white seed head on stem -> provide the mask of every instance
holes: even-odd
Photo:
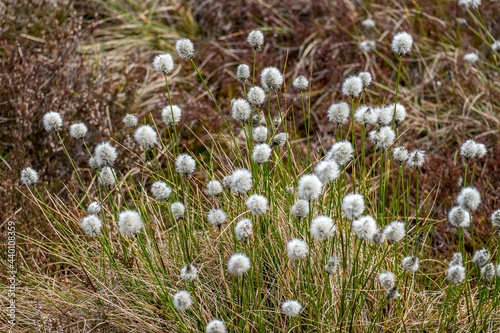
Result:
[[[488,250],[484,248],[483,249],[477,250],[474,254],[472,260],[473,263],[480,267],[483,267],[489,260],[491,256]]]
[[[241,219],[236,225],[234,230],[236,238],[241,242],[246,242],[249,238],[249,237],[253,235],[253,225],[250,219]]]
[[[391,272],[383,272],[385,273],[380,273],[378,276],[378,280],[380,284],[384,289],[388,289],[394,286],[395,284],[395,275]]]
[[[171,127],[178,124],[181,118],[182,114],[181,108],[176,105],[172,105],[172,106],[168,105],[162,109],[162,119],[164,123]]]
[[[339,102],[341,103],[336,103],[331,105],[328,110],[327,113],[329,120],[335,124],[335,125],[339,126],[345,122],[349,118],[350,112],[350,105],[345,102]]]
[[[234,120],[241,122],[239,123],[244,123],[250,118],[252,110],[250,105],[246,100],[239,98],[237,99],[233,99],[231,103],[232,103],[232,116]]]
[[[343,82],[342,89],[342,94],[351,98],[352,99],[359,96],[363,89],[363,82],[359,77],[355,76],[350,76]]]
[[[469,227],[470,223],[470,216],[469,212],[465,210],[458,206],[452,208],[449,212],[448,217],[448,221],[455,227],[462,227],[464,228]]]
[[[160,72],[164,75],[166,75],[171,72],[174,68],[174,64],[172,56],[170,54],[166,53],[166,54],[157,55],[153,60],[153,66],[155,70],[155,71]]]
[[[266,95],[264,91],[261,87],[255,86],[248,91],[247,98],[248,102],[253,106],[258,108],[259,107],[263,104],[266,98]]]
[[[295,317],[299,315],[302,309],[302,306],[298,301],[294,300],[287,300],[289,301],[285,301],[282,305],[282,309],[283,313],[290,317]]]
[[[472,158],[479,159],[481,158],[487,153],[486,148],[483,143],[478,143],[475,141],[471,139],[470,139],[466,141],[461,145],[460,152],[461,156],[465,159],[467,163]]]
[[[386,149],[390,147],[394,142],[395,138],[395,134],[391,127],[387,126],[384,126],[377,130],[374,130],[369,133],[369,138],[373,141],[376,146],[381,148],[385,150]]]
[[[143,223],[141,218],[138,212],[130,210],[127,210],[120,213],[118,219],[118,224],[120,232],[125,236],[129,237],[138,235],[137,234],[141,231],[143,227]]]
[[[99,170],[102,168],[97,160],[96,156],[93,156],[89,158],[89,166],[94,170]]]
[[[398,32],[394,37],[391,44],[391,47],[393,51],[401,56],[405,54],[410,52],[413,43],[413,39],[411,35],[406,32]]]
[[[152,184],[151,188],[151,192],[155,198],[157,200],[162,201],[166,201],[168,200],[171,193],[171,189],[165,182],[161,181],[157,181]]]
[[[268,209],[268,199],[261,195],[256,194],[252,194],[246,201],[247,208],[251,211],[252,214],[258,216],[258,215],[262,215],[266,213]]]
[[[89,236],[96,236],[100,234],[101,226],[102,228],[102,223],[100,219],[97,216],[93,215],[89,215],[85,217],[84,217],[81,224],[81,228],[84,233],[85,234]]]
[[[311,233],[316,240],[322,241],[327,239],[333,237],[337,228],[336,227],[333,221],[330,217],[324,216],[318,216],[312,220],[310,228]]]
[[[261,73],[261,80],[262,86],[267,92],[267,90],[271,90],[275,92],[278,90],[283,83],[283,77],[280,71],[275,67],[266,67]]]
[[[123,119],[123,123],[128,127],[134,130],[136,129],[138,124],[138,120],[136,116],[131,114],[127,114]]]
[[[354,152],[351,142],[344,140],[345,141],[338,142],[333,145],[326,156],[326,160],[330,159],[335,161],[339,166],[343,166],[347,164],[352,160]]]
[[[192,42],[188,39],[182,39],[177,41],[175,47],[180,57],[186,59],[192,59],[194,54],[194,46]]]
[[[56,112],[51,111],[49,112],[44,114],[43,119],[43,125],[46,131],[50,132],[54,131],[55,132],[61,131],[60,130],[62,126],[62,118],[60,114]]]
[[[262,46],[264,43],[264,36],[262,32],[258,30],[254,30],[249,33],[249,34],[247,38],[247,41],[253,49],[257,51],[261,51],[262,50]]]
[[[238,194],[243,194],[247,192],[251,189],[253,184],[252,180],[252,176],[251,172],[246,169],[236,169],[230,177],[229,182],[229,187],[232,192]]]
[[[248,65],[244,64],[240,64],[237,68],[236,73],[238,80],[244,84],[246,82],[250,75],[250,69]]]
[[[415,168],[416,169],[421,168],[425,160],[425,152],[421,150],[415,150],[410,153],[407,161],[407,165],[411,168]]]
[[[184,280],[192,281],[196,279],[198,276],[198,270],[196,266],[192,264],[188,264],[181,269],[180,274],[180,278]]]
[[[293,82],[293,86],[299,90],[300,91],[304,91],[308,88],[309,84],[309,83],[306,77],[302,75],[300,76],[298,76]]]
[[[116,174],[114,169],[106,166],[101,169],[99,176],[99,183],[105,186],[111,186],[115,185],[116,181]]]
[[[21,175],[21,181],[27,186],[34,186],[37,182],[39,178],[38,175],[37,171],[30,167],[27,167],[22,170]]]
[[[403,269],[409,272],[414,273],[419,269],[419,260],[417,257],[413,256],[409,256],[402,259],[402,263],[401,264]]]
[[[325,184],[330,183],[334,181],[338,178],[340,174],[340,170],[336,162],[331,160],[329,161],[321,161],[314,169],[315,173],[323,184]]]
[[[400,147],[395,147],[393,151],[393,159],[399,163],[401,165],[405,162],[406,162],[409,156],[407,149],[405,147],[399,146]]]
[[[265,143],[268,139],[268,131],[267,127],[263,126],[260,126],[253,129],[253,138],[255,142],[261,144],[261,143]]]
[[[151,150],[157,143],[157,134],[156,132],[151,126],[147,125],[143,125],[138,128],[134,134],[134,137],[137,143],[146,151]]]
[[[272,140],[272,146],[284,146],[288,138],[288,133],[279,133],[274,136]]]
[[[352,220],[360,216],[364,212],[365,208],[364,199],[362,195],[358,194],[349,194],[344,197],[342,204],[342,210],[347,219]]]
[[[176,202],[172,204],[170,208],[173,216],[174,216],[175,220],[178,220],[183,218],[184,217],[185,209],[186,209],[184,205],[180,202]]]
[[[491,216],[491,222],[492,226],[498,229],[500,229],[500,209],[495,211],[494,211]]]
[[[235,275],[238,276],[243,274],[248,271],[251,267],[251,263],[249,257],[241,253],[237,253],[233,255],[232,255],[228,262],[228,266],[227,267],[228,271],[231,275]]]
[[[340,268],[340,263],[341,265],[340,259],[336,256],[331,256],[328,260],[327,264],[324,266],[325,270],[328,274],[333,274],[337,272]]]
[[[481,5],[481,0],[458,0],[459,7],[460,6],[464,8],[470,8],[475,9]]]
[[[463,59],[466,61],[470,62],[470,63],[474,64],[479,61],[479,56],[475,53],[469,53],[465,55]]]
[[[367,215],[360,218],[352,222],[352,229],[353,233],[357,235],[360,239],[365,240],[371,240],[376,232],[377,230],[377,226],[375,221],[371,216]]]
[[[180,154],[176,159],[175,166],[176,164],[176,169],[177,173],[184,175],[186,177],[190,175],[195,171],[196,165],[196,161],[190,155],[186,154]]]
[[[453,255],[451,260],[449,261],[448,266],[458,265],[463,266],[463,260],[462,253],[459,252],[455,252]]]
[[[93,201],[90,205],[89,205],[87,209],[87,213],[90,215],[95,215],[99,213],[100,213],[102,206],[102,202]]]
[[[485,281],[490,282],[492,281],[495,276],[495,268],[493,264],[494,263],[489,263],[487,264],[481,268],[481,276]]]
[[[212,180],[208,182],[207,187],[207,191],[209,195],[215,197],[221,194],[223,190],[221,183],[217,180]]]
[[[370,18],[367,18],[361,22],[362,26],[368,29],[372,29],[375,28],[376,24],[374,20]]]
[[[322,189],[322,184],[319,178],[315,175],[309,174],[310,175],[305,175],[301,177],[298,183],[298,192],[299,198],[305,200],[310,201],[316,199],[321,195]]]
[[[225,221],[227,216],[226,216],[225,212],[221,209],[212,209],[208,212],[207,219],[209,224],[215,227],[220,227]]]
[[[378,245],[382,244],[385,242],[386,238],[384,233],[382,229],[377,229],[377,230],[372,237],[371,241],[375,244]]]
[[[473,211],[477,209],[481,202],[481,197],[479,192],[476,188],[472,187],[464,187],[462,189],[457,197],[457,202],[461,208],[462,207],[465,210],[469,211]]]
[[[491,46],[492,50],[499,52],[500,50],[500,41],[498,40],[494,42],[493,42]]]
[[[398,291],[398,287],[396,286],[394,286],[386,290],[386,300],[389,302],[394,299],[398,298],[401,296]]]
[[[88,130],[86,125],[84,123],[80,122],[81,123],[76,123],[71,125],[69,131],[71,136],[76,139],[80,140],[84,140],[84,138]]]
[[[293,239],[287,243],[287,256],[292,260],[298,260],[303,259],[307,256],[309,252],[309,248],[307,244],[307,243],[300,239]]]
[[[360,41],[360,45],[359,43],[361,49],[366,52],[371,52],[375,50],[376,46],[376,45],[375,41],[371,40],[365,40],[361,42]]]
[[[95,153],[94,155],[99,166],[112,166],[117,158],[117,153],[115,148],[108,143],[110,142],[101,142],[95,149]]]
[[[358,76],[361,80],[363,85],[363,89],[364,89],[370,85],[372,81],[372,75],[368,72],[361,72],[357,74],[359,75]]]
[[[396,126],[399,126],[405,119],[407,115],[406,108],[402,105],[398,103],[396,103],[395,110],[395,116],[394,118]],[[391,106],[393,109],[394,112],[394,106]]]
[[[447,280],[454,284],[457,284],[463,282],[465,278],[466,273],[465,268],[461,265],[450,265],[448,269],[447,276]]]
[[[186,291],[187,290],[183,290],[178,292],[173,296],[173,303],[175,308],[182,311],[186,311],[188,309],[192,306],[193,302],[190,292]]]
[[[364,106],[361,106],[355,111],[354,116],[355,121],[364,126],[365,127],[369,124],[373,125],[377,124],[378,119],[378,115],[374,112],[373,113],[372,109],[367,106],[363,105]]]
[[[215,319],[206,324],[205,333],[226,333],[226,325],[222,321]]]
[[[399,242],[401,240],[405,237],[406,233],[405,222],[393,221],[385,227],[384,232],[385,235],[388,242],[391,243]]]
[[[270,158],[272,150],[268,144],[264,143],[254,146],[252,157],[253,161],[258,164],[262,164],[268,162]]]
[[[378,108],[378,122],[379,126],[384,126],[391,125],[393,120],[394,110],[394,106],[382,106]]]
[[[291,214],[299,219],[301,219],[306,218],[309,214],[309,202],[305,200],[299,199],[301,200],[296,201],[294,205],[291,208]]]

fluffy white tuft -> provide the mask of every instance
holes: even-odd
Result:
[[[253,138],[256,143],[263,143],[267,141],[268,137],[268,131],[267,127],[261,126],[260,126],[253,129]]]
[[[120,213],[118,219],[118,224],[120,232],[124,235],[128,237],[135,236],[140,232],[143,227],[143,223],[141,218],[138,212],[130,210],[125,211]]]
[[[465,273],[465,268],[461,265],[451,265],[448,269],[447,276],[447,280],[454,284],[457,284],[462,282],[465,278],[466,272]]]
[[[366,52],[371,52],[375,50],[376,46],[376,45],[375,41],[371,40],[364,40],[359,44],[362,50]]]
[[[331,237],[335,234],[336,229],[337,229],[331,218],[326,216],[318,216],[312,220],[310,228],[311,233],[317,240],[322,241],[327,239]]]
[[[237,68],[236,73],[238,80],[244,83],[246,82],[250,75],[250,69],[248,65],[244,64],[240,64]]]
[[[375,221],[371,216],[367,215],[360,218],[352,222],[352,230],[360,239],[365,240],[371,240],[376,232],[377,230],[377,226]]]
[[[180,154],[176,159],[175,166],[176,164],[176,170],[178,173],[183,175],[187,177],[188,176],[194,172],[196,167],[196,161],[190,155],[186,154]]]
[[[467,163],[472,158],[479,159],[483,157],[486,153],[486,149],[484,145],[485,144],[478,143],[475,141],[471,139],[469,139],[462,144],[460,150],[460,154],[463,156]]]
[[[69,131],[71,136],[76,139],[83,140],[88,130],[86,125],[83,123],[76,123],[71,125]]]
[[[101,210],[102,206],[102,202],[99,202],[95,201],[90,204],[87,209],[87,213],[91,215],[98,214]]]
[[[342,91],[343,95],[350,97],[352,99],[359,96],[363,89],[363,82],[359,77],[355,76],[351,76],[344,80],[342,87]]]
[[[281,73],[277,68],[273,67],[266,67],[261,73],[261,80],[262,86],[266,91],[270,89],[276,92],[280,87],[283,83],[283,77]]]
[[[386,106],[380,106],[374,111],[377,115],[377,121],[379,126],[389,125],[392,123],[394,112],[394,107]]]
[[[248,92],[247,97],[248,101],[252,106],[256,107],[260,107],[265,100],[266,96],[266,95],[263,89],[257,86],[253,86]]]
[[[43,125],[46,131],[50,132],[53,131],[57,132],[61,129],[62,125],[62,119],[59,113],[51,111],[43,115]]]
[[[221,320],[214,319],[207,324],[205,329],[205,333],[225,333],[226,331],[226,327],[224,323],[225,322],[219,321]]]
[[[219,227],[225,222],[226,218],[226,214],[223,210],[219,209],[211,209],[208,213],[207,217],[208,221],[209,224],[215,227]]]
[[[407,149],[404,147],[400,146],[393,149],[393,156],[394,160],[400,163],[401,166],[404,162],[406,162],[409,156]]]
[[[409,256],[402,259],[402,268],[407,271],[414,273],[415,272],[419,269],[419,260],[417,257],[413,256]]]
[[[388,126],[384,126],[377,130],[371,131],[369,134],[370,139],[373,141],[376,146],[381,148],[385,150],[386,149],[390,147],[394,142],[395,138],[395,133],[392,129],[392,128]]]
[[[151,187],[151,191],[156,200],[163,201],[169,200],[168,199],[171,193],[171,189],[166,183],[161,181],[158,181],[153,183]]]
[[[178,292],[173,296],[173,303],[175,308],[182,311],[186,311],[188,309],[192,306],[193,302],[191,295],[188,291],[183,290]]]
[[[292,260],[296,260],[303,259],[307,256],[309,252],[309,248],[307,244],[307,243],[300,239],[293,239],[287,243],[287,256]]]
[[[377,230],[372,237],[371,241],[375,244],[378,245],[379,245],[385,242],[386,238],[385,235],[381,229],[377,229]]]
[[[186,59],[190,59],[193,57],[194,53],[194,46],[192,42],[188,39],[182,39],[177,41],[175,46],[178,53],[180,57]]]
[[[238,276],[243,274],[248,271],[251,267],[251,263],[249,258],[245,255],[240,253],[235,253],[237,254],[232,255],[228,262],[228,266],[227,267],[228,271],[230,274]]]
[[[473,64],[479,61],[479,56],[475,53],[469,53],[465,55],[463,59]]]
[[[288,133],[279,133],[274,136],[272,140],[272,146],[284,146],[288,138]]]
[[[180,108],[176,105],[172,105],[172,106],[168,105],[162,109],[162,119],[164,123],[171,127],[178,124],[181,118],[182,112]]]
[[[375,125],[378,121],[378,117],[377,113],[373,112],[372,109],[364,105],[358,108],[355,113],[354,116],[355,121],[364,126],[365,127],[369,124]]]
[[[385,227],[384,232],[386,238],[389,243],[393,243],[398,242],[404,238],[406,234],[405,226],[405,222],[393,221]]]
[[[116,181],[116,174],[113,168],[109,167],[105,167],[101,169],[99,176],[99,183],[105,186],[111,186],[115,185]]]
[[[457,265],[463,265],[463,260],[462,253],[458,252],[455,252],[452,257],[452,258],[449,263],[448,266]]]
[[[339,166],[343,166],[347,164],[352,160],[354,151],[351,142],[346,140],[339,142],[335,143],[331,148],[328,153],[326,159],[333,159]]]
[[[406,32],[398,32],[394,37],[391,44],[391,47],[394,52],[400,55],[400,56],[410,52],[412,47],[413,39],[411,35]]]
[[[305,175],[301,177],[298,183],[298,192],[299,198],[305,200],[310,201],[318,198],[322,191],[322,184],[319,178],[315,175],[309,174],[310,175]]]
[[[347,219],[352,220],[360,216],[364,212],[365,208],[364,199],[362,195],[358,194],[349,194],[344,197],[342,204],[342,209]]]
[[[492,281],[495,276],[495,268],[493,264],[494,263],[489,263],[487,264],[481,268],[481,276],[485,281],[490,282]]]
[[[99,166],[112,166],[117,158],[117,153],[115,148],[108,143],[110,142],[101,142],[95,149],[95,159]]]
[[[472,211],[476,210],[481,202],[481,197],[479,192],[476,188],[472,187],[464,187],[466,188],[462,188],[462,189],[457,197],[457,203],[464,209],[468,211]]]
[[[285,301],[282,305],[282,310],[286,315],[291,317],[295,317],[300,314],[301,310],[302,310],[302,306],[298,301],[292,300],[287,300],[289,301]]]
[[[123,122],[126,126],[135,130],[137,128],[138,120],[136,116],[131,114],[127,114],[123,119]]]
[[[157,143],[157,134],[156,132],[151,126],[147,125],[141,125],[136,131],[134,135],[134,137],[137,143],[146,151],[152,149]]]
[[[38,173],[34,169],[30,167],[27,167],[23,169],[21,173],[21,181],[27,186],[34,186],[38,180]]]
[[[221,194],[223,190],[221,183],[217,180],[212,180],[208,182],[207,187],[207,191],[210,196],[217,196]]]
[[[378,275],[378,280],[382,287],[386,289],[388,289],[394,286],[395,282],[395,275],[391,272],[385,272]]]
[[[268,144],[264,143],[254,146],[254,151],[253,149],[252,157],[253,161],[258,164],[262,164],[268,162],[271,154],[272,150]]]
[[[163,75],[166,75],[171,72],[174,68],[174,64],[172,56],[170,54],[166,53],[166,54],[157,55],[153,60],[153,66],[155,70],[155,71],[163,73]]]
[[[96,236],[100,234],[101,226],[102,228],[102,223],[100,219],[94,215],[90,215],[85,217],[84,217],[81,224],[81,228],[84,233],[89,236]]]
[[[483,267],[489,260],[491,255],[487,249],[483,248],[484,249],[477,250],[474,254],[472,260],[472,262],[480,267]]]
[[[268,209],[268,199],[261,195],[256,194],[252,194],[246,201],[246,205],[253,215],[261,215],[265,214]]]
[[[298,76],[293,82],[293,86],[299,90],[299,91],[303,91],[307,89],[309,85],[309,83],[306,77],[301,75],[302,76]]]
[[[242,123],[244,123],[250,118],[251,114],[251,106],[246,100],[240,98],[232,100],[232,118]]]
[[[309,215],[309,202],[305,200],[299,200],[295,202],[295,203],[291,208],[291,214],[296,217],[300,219],[305,218]]]
[[[500,209],[495,211],[494,211],[491,216],[491,223],[493,227],[500,228]]]
[[[324,266],[325,270],[328,274],[332,274],[338,271],[340,267],[340,259],[336,256],[331,256],[328,260],[327,264]]]
[[[332,104],[329,108],[327,112],[328,117],[330,121],[339,126],[346,121],[349,117],[350,109],[349,105],[345,102],[339,102],[341,103]]]
[[[458,227],[462,227],[464,228],[469,227],[470,223],[470,215],[467,211],[462,208],[458,206],[457,207],[453,207],[449,212],[448,217],[448,221],[454,226],[458,228]]]
[[[241,219],[236,225],[234,230],[236,238],[241,242],[246,242],[253,233],[253,225],[250,219]]]
[[[247,42],[255,49],[253,50],[261,51],[262,46],[264,43],[264,36],[262,32],[258,30],[254,30],[250,32],[247,38]]]
[[[470,8],[474,9],[481,5],[481,0],[458,0],[459,7],[460,6],[464,8]]]
[[[180,202],[176,202],[170,205],[172,206],[170,207],[172,214],[176,220],[182,219],[184,217],[185,209],[185,205]]]
[[[375,28],[376,24],[374,20],[370,18],[367,18],[361,22],[362,26],[369,29]]]
[[[336,162],[329,160],[331,161],[321,161],[315,168],[315,173],[323,184],[329,183],[332,182],[338,178],[340,174],[340,171],[338,166]]]
[[[181,279],[185,280],[192,281],[198,277],[198,270],[196,266],[191,264],[188,264],[181,269],[180,274]]]
[[[411,168],[420,168],[423,164],[425,160],[425,152],[421,150],[415,150],[410,153],[407,161],[407,165]]]
[[[248,192],[252,187],[252,176],[251,172],[246,169],[238,169],[233,172],[228,181],[228,185],[232,193],[241,194]]]
[[[368,72],[361,72],[357,74],[359,75],[358,76],[361,80],[363,85],[363,89],[364,89],[370,85],[372,81],[372,75]]]

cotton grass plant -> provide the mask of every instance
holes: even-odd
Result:
[[[457,198],[457,206],[450,210],[449,221],[460,235],[453,263],[438,266],[417,240],[429,234],[434,224],[432,214],[419,199],[419,175],[426,161],[425,152],[405,141],[404,130],[408,126],[405,107],[397,102],[403,57],[412,51],[413,37],[403,31],[395,35],[391,45],[399,64],[394,101],[388,96],[389,105],[371,105],[365,89],[373,82],[370,72],[346,77],[337,101],[333,101],[323,120],[334,130],[334,144],[319,151],[309,148],[310,108],[306,110],[304,100],[315,98],[308,93],[311,82],[303,75],[289,81],[282,68],[263,66],[257,55],[265,43],[262,31],[251,31],[247,40],[255,57],[252,69],[243,63],[234,69],[242,89],[227,105],[218,105],[193,59],[201,56],[188,38],[176,42],[177,59],[166,53],[153,59],[153,67],[164,79],[169,102],[161,111],[161,122],[152,115],[139,120],[129,113],[122,121],[133,131],[128,145],[110,139],[86,150],[92,163],[91,184],[83,184],[74,197],[76,205],[62,203],[55,194],[45,190],[36,171],[28,167],[21,172],[27,198],[35,202],[58,238],[32,242],[58,259],[77,283],[70,296],[60,292],[64,306],[48,298],[43,304],[63,312],[66,306],[86,312],[98,309],[121,330],[131,327],[138,331],[218,332],[337,331],[395,331],[403,327],[408,331],[449,330],[459,325],[477,330],[498,329],[498,271],[487,248],[476,251],[473,258],[464,246],[465,227],[473,238],[474,213],[481,203],[480,194],[473,187],[475,165]],[[179,133],[188,131],[182,120],[182,109],[172,102],[168,77],[176,65],[194,69],[225,125],[211,143],[201,142],[207,154],[197,154],[178,141]],[[31,292],[63,289],[63,282],[49,280],[33,267],[23,267],[26,272],[21,278]],[[286,97],[285,84],[293,84],[302,108],[304,127],[300,132],[280,104]],[[61,115],[50,111],[43,119],[44,127],[64,144],[59,133],[65,130]],[[484,145],[469,142],[460,149],[467,165],[485,155]],[[90,134],[85,126],[70,127],[70,135],[81,141]],[[113,169],[123,154],[134,156],[135,166]],[[298,153],[302,132],[307,136],[306,157]],[[498,229],[500,212],[490,218]],[[365,20],[363,27],[373,29],[376,23]],[[222,108],[230,110],[232,120],[221,112]],[[63,148],[77,174],[71,155]],[[95,320],[94,327],[105,321]]]

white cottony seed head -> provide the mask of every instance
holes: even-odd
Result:
[[[241,242],[246,242],[248,239],[253,233],[253,225],[250,219],[241,219],[236,225],[234,230],[236,238]]]
[[[247,97],[248,101],[252,106],[256,107],[260,107],[263,102],[265,101],[266,95],[263,89],[257,86],[253,86],[248,92]]]
[[[474,9],[481,5],[481,0],[458,0],[459,7],[460,6],[464,8],[470,8]]]
[[[345,216],[350,220],[352,220],[360,216],[364,212],[365,208],[364,200],[362,195],[358,194],[349,194],[344,197],[342,204],[342,210]]]
[[[309,174],[311,175],[305,175],[301,177],[298,183],[298,192],[299,198],[305,200],[310,201],[318,198],[322,191],[322,184],[319,178],[315,175]]]
[[[329,108],[327,112],[328,117],[330,121],[339,126],[341,124],[345,122],[349,117],[350,112],[350,108],[348,104],[345,102],[339,102],[341,103],[332,104]]]
[[[495,268],[493,264],[494,263],[489,263],[487,264],[481,268],[481,276],[485,281],[490,282],[492,281],[495,276]]]
[[[360,239],[365,240],[371,240],[376,232],[377,230],[377,226],[375,221],[372,217],[367,215],[360,218],[352,222],[352,230]]]
[[[263,143],[267,141],[268,139],[268,131],[267,127],[261,126],[260,126],[253,129],[253,138],[256,143]]]
[[[409,156],[407,149],[404,147],[400,146],[393,149],[393,156],[394,160],[400,163],[401,166],[408,158]]]
[[[163,122],[171,127],[178,124],[181,118],[182,112],[180,108],[176,105],[172,105],[172,106],[168,105],[162,109],[162,118]]]
[[[292,300],[288,300],[282,304],[282,310],[286,315],[291,317],[295,317],[300,314],[301,310],[302,310],[302,306],[298,301]]]
[[[332,159],[340,166],[344,166],[352,160],[354,151],[351,142],[344,140],[345,141],[338,142],[333,145],[327,155],[326,159]]]
[[[464,60],[469,62],[473,64],[480,60],[477,54],[475,53],[469,53],[464,56]]]
[[[265,90],[272,90],[275,92],[278,90],[283,83],[283,77],[280,71],[275,67],[266,67],[261,73],[261,82],[264,89]]]
[[[232,256],[231,257],[228,262],[228,271],[230,274],[238,276],[243,274],[248,271],[251,267],[251,263],[249,258],[245,255],[240,253],[237,253]]]
[[[299,200],[295,202],[295,203],[291,208],[291,214],[296,217],[300,219],[305,218],[309,215],[309,202],[305,200]]]
[[[458,228],[458,227],[462,227],[464,228],[469,227],[470,223],[470,214],[465,210],[458,206],[457,207],[453,207],[449,212],[448,217],[448,221],[454,226]]]
[[[385,227],[384,232],[385,236],[389,243],[399,242],[401,240],[405,237],[406,233],[405,226],[405,222],[393,221]]]
[[[425,152],[421,150],[415,150],[410,153],[407,161],[407,165],[411,168],[420,168],[423,164],[425,160]]]
[[[330,217],[324,216],[318,216],[312,220],[310,228],[311,233],[313,237],[320,241],[326,240],[334,235],[337,228]]]
[[[147,125],[141,125],[136,131],[134,135],[134,137],[137,143],[139,143],[144,150],[151,150],[157,143],[157,134],[156,132],[151,126]]]
[[[490,258],[490,254],[488,250],[484,248],[483,249],[477,250],[474,254],[472,260],[472,262],[480,267],[483,267],[488,262]]]
[[[88,130],[86,125],[83,123],[75,123],[70,126],[70,134],[73,138],[81,140],[83,140]]]
[[[396,286],[394,286],[386,290],[386,299],[389,303],[392,300],[401,296],[398,291],[398,287]]]
[[[462,282],[465,278],[465,268],[461,265],[452,265],[448,267],[447,280],[454,284],[457,284]]]
[[[500,41],[496,40],[498,41],[494,41],[496,42],[492,43],[491,48],[495,51],[499,52],[500,50]]]
[[[338,178],[340,174],[340,171],[338,166],[336,162],[329,160],[331,161],[321,161],[315,168],[315,173],[323,184],[326,184],[332,182]]]
[[[111,186],[115,185],[116,181],[116,174],[113,168],[109,167],[105,167],[100,170],[99,180],[100,184],[104,185],[105,186]]]
[[[377,107],[377,111],[375,111],[378,115],[378,122],[379,126],[384,126],[392,124],[394,112],[394,106],[382,106],[378,108]]]
[[[303,91],[307,89],[309,85],[309,83],[306,77],[301,75],[302,76],[298,76],[293,82],[294,87],[298,89],[299,91]]]
[[[27,186],[34,186],[38,180],[38,174],[34,169],[30,167],[26,167],[26,168],[22,170],[21,175],[21,181]]]
[[[251,211],[252,214],[257,216],[265,214],[268,209],[268,200],[264,196],[256,194],[252,194],[246,201],[247,208]]]
[[[89,215],[84,218],[81,224],[81,228],[84,233],[89,236],[96,236],[100,234],[101,226],[102,228],[102,223],[99,218],[94,215]]]
[[[219,227],[220,226],[224,223],[226,219],[226,215],[224,211],[220,209],[213,209],[208,212],[208,214],[207,218],[209,224],[215,227]]]
[[[229,182],[229,187],[232,193],[241,194],[248,192],[252,187],[252,176],[251,172],[246,169],[236,169],[230,177]]]
[[[115,148],[108,143],[110,142],[101,142],[95,149],[95,154],[96,162],[97,162],[99,166],[112,166],[114,163],[117,157],[117,153]]]
[[[246,100],[239,98],[237,99],[233,99],[232,102],[232,115],[233,119],[242,123],[244,123],[250,118],[252,110],[250,105]]]
[[[417,257],[413,256],[409,256],[402,259],[402,266],[404,270],[414,273],[415,272],[419,269],[419,260]]]
[[[176,220],[182,219],[184,216],[185,210],[185,206],[180,202],[176,202],[171,205],[171,210],[172,214]]]
[[[394,142],[395,138],[395,134],[391,127],[387,126],[383,126],[385,127],[382,127],[378,130],[371,131],[369,134],[370,139],[374,142],[375,145],[385,150],[386,149],[390,147]]]
[[[374,234],[371,240],[374,244],[379,245],[385,242],[386,238],[385,235],[381,229],[377,229],[377,230]]]
[[[331,256],[328,260],[327,264],[324,266],[325,270],[328,274],[332,274],[336,272],[340,269],[340,259],[336,256]]]
[[[375,50],[376,46],[375,41],[371,40],[364,40],[359,44],[362,50],[363,50],[366,52],[370,52]]]
[[[252,157],[255,163],[259,164],[263,164],[264,163],[269,162],[269,160],[272,150],[268,144],[264,143],[254,146]]]
[[[308,255],[309,251],[309,249],[307,243],[300,239],[293,239],[287,243],[287,256],[292,260],[296,260],[303,259]]]
[[[171,72],[174,68],[174,64],[172,56],[170,54],[166,53],[166,54],[157,55],[154,59],[152,64],[155,70],[155,71],[163,73],[163,75],[166,75]]]
[[[479,192],[476,188],[472,187],[464,187],[466,188],[462,188],[462,189],[457,197],[457,203],[464,209],[468,211],[472,211],[476,210],[481,202],[481,197]]]
[[[89,166],[94,170],[100,170],[101,167],[97,160],[96,156],[92,156],[89,160]]]
[[[140,232],[143,227],[143,223],[141,218],[138,212],[130,210],[125,211],[120,213],[118,219],[118,224],[120,232],[125,236],[129,237],[136,236]]]
[[[275,146],[284,146],[288,138],[288,133],[279,133],[274,136],[272,140],[272,145]]]
[[[400,55],[400,56],[410,52],[412,47],[413,39],[411,35],[405,32],[398,32],[394,37],[391,44],[392,50],[396,53]]]
[[[168,200],[171,193],[171,189],[165,182],[159,181],[157,181],[153,183],[151,187],[151,191],[156,200],[163,201],[164,201]]]
[[[182,311],[185,311],[191,307],[193,303],[191,295],[188,291],[183,290],[178,292],[173,296],[173,303],[175,308]]]
[[[479,159],[483,157],[486,153],[487,152],[485,147],[483,143],[478,143],[475,141],[470,139],[465,142],[462,145],[460,149],[460,153],[464,158],[467,162],[472,158]]]
[[[225,324],[222,321],[214,319],[215,320],[210,321],[206,326],[205,333],[226,333],[226,328]]]
[[[240,64],[237,68],[236,73],[238,80],[244,83],[246,82],[250,75],[250,69],[248,65],[244,64]]]
[[[188,264],[181,269],[180,274],[181,279],[185,280],[192,281],[197,278],[198,274],[198,270],[196,266],[191,264]]]
[[[264,43],[264,36],[262,32],[257,30],[255,30],[250,32],[247,38],[247,42],[255,49],[253,50],[261,51],[262,47],[262,46]]]
[[[391,272],[385,272],[378,275],[378,280],[382,287],[386,289],[388,289],[394,286],[395,282],[395,275]]]
[[[217,196],[221,194],[223,190],[221,183],[217,180],[212,180],[208,182],[207,187],[207,191],[210,196]]]
[[[378,117],[377,113],[372,111],[373,110],[368,107],[364,105],[358,108],[355,113],[354,116],[355,121],[362,125],[366,127],[368,123],[369,124],[374,125],[378,122]]]
[[[405,119],[407,114],[406,112],[406,108],[400,104],[398,103],[396,103],[395,112],[395,118],[394,116],[395,123],[398,127]],[[391,107],[392,109],[392,106]]]
[[[62,125],[62,119],[59,113],[51,111],[43,115],[43,125],[46,131],[50,132],[53,131],[57,132],[61,129]]]
[[[87,209],[87,213],[90,215],[94,215],[99,213],[101,210],[102,206],[102,202],[99,202],[95,201],[90,204]]]
[[[364,89],[370,85],[372,81],[372,75],[368,72],[361,72],[357,74],[359,75],[358,76],[361,80],[363,85],[363,89]]]
[[[180,57],[186,59],[190,59],[193,57],[194,53],[194,46],[192,42],[188,39],[182,39],[177,41],[175,46],[178,53]]]
[[[500,209],[495,211],[494,211],[491,216],[491,223],[493,227],[500,228]]]
[[[374,20],[370,18],[367,18],[361,22],[362,26],[369,29],[375,28],[376,24]]]
[[[194,172],[196,167],[196,162],[190,155],[186,154],[180,154],[176,159],[175,166],[176,164],[176,170],[178,173],[183,175],[187,177],[188,176]]]
[[[342,91],[343,95],[350,97],[352,99],[359,96],[363,89],[363,82],[359,77],[355,76],[351,76],[344,80],[342,87]]]
[[[138,120],[136,116],[131,114],[127,114],[123,119],[123,122],[126,126],[135,130],[137,128]]]
[[[455,252],[452,257],[452,258],[449,263],[448,266],[457,265],[463,265],[463,262],[462,253],[458,252]]]

